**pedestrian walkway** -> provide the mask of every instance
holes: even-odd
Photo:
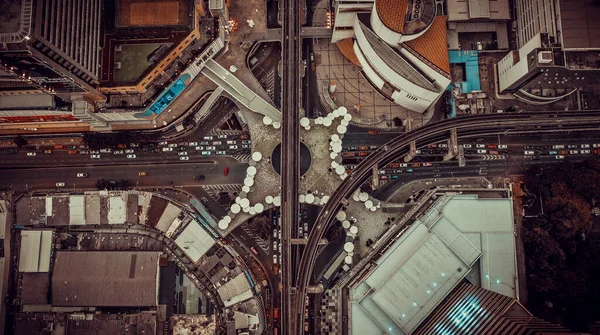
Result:
[[[210,58],[206,63],[201,72],[216,84],[221,87],[234,99],[246,107],[254,112],[271,117],[275,121],[281,121],[281,112],[274,107],[251,90],[226,69]]]

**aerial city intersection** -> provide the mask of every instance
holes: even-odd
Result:
[[[1,334],[156,334],[411,335],[600,334],[600,84],[600,5],[594,0],[8,0],[0,3],[0,301]]]

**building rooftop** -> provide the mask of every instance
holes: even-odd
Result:
[[[21,233],[21,238],[19,258],[19,272],[48,272],[50,267],[50,260],[52,244],[52,236],[53,232],[50,230],[23,230]]]
[[[157,306],[158,268],[159,252],[85,252],[57,251],[52,278],[52,305],[56,306],[99,307],[106,306],[115,307],[126,306],[135,307]]]
[[[358,66],[361,67],[359,60],[354,50],[354,39],[352,38],[347,38],[345,39],[340,41],[336,43],[337,46],[340,51],[349,61]]]
[[[193,262],[197,262],[215,243],[215,241],[210,234],[207,233],[196,220],[192,220],[177,238],[175,242]]]
[[[399,53],[392,48],[361,22],[360,26],[364,34],[367,41],[372,48],[377,51],[377,55],[392,69],[401,76],[412,83],[420,87],[433,91],[438,91],[434,84],[422,73]]]
[[[350,290],[353,329],[363,333],[383,330],[391,334],[410,334],[461,280],[472,275],[482,287],[504,295],[510,298],[515,296],[515,250],[512,215],[512,201],[507,198],[492,198],[480,199],[475,195],[446,195],[441,197],[393,243],[376,262],[376,267],[356,286]]]
[[[407,13],[408,9],[409,0],[377,0],[375,3],[375,8],[379,17],[384,25],[393,31],[399,33],[403,33],[404,26]]]
[[[564,49],[575,49],[600,48],[600,20],[597,19],[600,17],[600,6],[597,1],[589,0],[560,0],[560,12],[562,31],[562,45]]]
[[[554,334],[563,333],[567,330],[558,325],[549,323],[541,319],[535,317],[514,299],[473,285],[465,281],[458,285],[455,289],[415,331],[413,335],[448,334],[479,334],[496,335],[513,334],[517,335],[528,334]]]
[[[446,18],[443,16],[436,16],[430,28],[420,37],[405,43],[405,45],[416,52],[431,63],[440,70],[449,75],[450,73],[450,66],[449,61],[447,39],[446,35],[447,33]]]

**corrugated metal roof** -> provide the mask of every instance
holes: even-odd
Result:
[[[56,255],[56,259],[52,276],[52,305],[57,306],[78,306],[82,307],[93,306],[157,306],[158,266],[160,252],[93,252],[58,251]]]
[[[69,201],[69,212],[70,216],[69,225],[85,225],[85,208],[84,204],[85,200],[85,195],[71,195]]]
[[[19,272],[48,272],[50,267],[50,259],[52,243],[52,230],[25,230],[21,232],[21,238],[19,260]]]

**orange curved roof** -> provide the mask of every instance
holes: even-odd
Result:
[[[406,14],[408,9],[408,0],[376,0],[375,4],[377,13],[383,24],[388,28],[398,33],[402,33],[404,28]]]
[[[358,66],[361,67],[360,63],[357,56],[356,55],[353,48],[354,42],[353,38],[347,38],[345,39],[340,41],[336,43],[337,46],[340,51],[349,61]]]
[[[446,18],[445,16],[437,16],[427,31],[421,36],[411,41],[405,42],[405,45],[433,64],[442,71],[449,75],[450,71],[449,57],[448,52]]]

